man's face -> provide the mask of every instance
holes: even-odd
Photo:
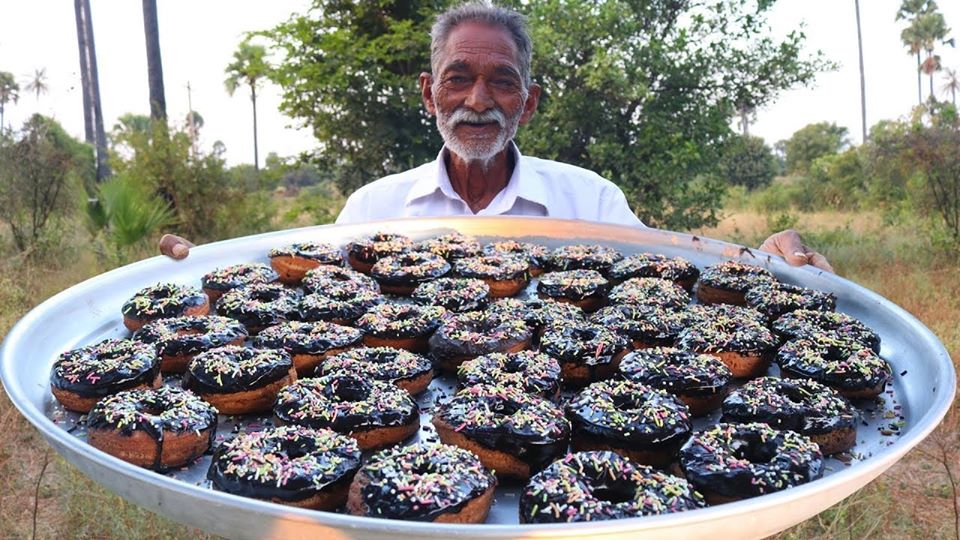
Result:
[[[519,124],[527,122],[534,112],[539,94],[539,87],[525,88],[519,71],[516,47],[508,32],[504,29],[470,21],[459,26],[450,33],[434,75],[421,74],[421,87],[425,104],[431,113],[436,114],[438,128],[448,148],[460,157],[469,161],[488,161],[503,149],[514,136]]]

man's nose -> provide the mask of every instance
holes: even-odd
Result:
[[[495,105],[487,86],[486,80],[479,76],[474,82],[466,98],[464,105],[476,112],[483,112],[494,107]]]

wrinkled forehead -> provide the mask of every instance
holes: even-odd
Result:
[[[470,21],[457,26],[449,35],[445,44],[441,49],[438,65],[434,66],[438,75],[452,67],[460,69],[466,68],[478,70],[486,68],[509,69],[519,74],[519,57],[516,45],[508,31],[500,26]]]

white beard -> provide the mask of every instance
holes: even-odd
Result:
[[[461,158],[469,162],[479,162],[482,166],[491,163],[493,158],[506,147],[508,143],[516,134],[522,109],[514,118],[509,118],[499,109],[490,109],[482,113],[478,113],[462,107],[456,109],[447,116],[435,101],[436,119],[438,129],[448,149]],[[493,140],[485,139],[473,139],[463,140],[459,138],[455,132],[457,125],[463,122],[478,123],[497,123],[501,129]]]

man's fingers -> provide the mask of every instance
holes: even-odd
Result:
[[[159,247],[161,254],[177,259],[183,259],[189,255],[189,248],[194,245],[184,238],[170,234],[164,234],[159,243]]]
[[[833,268],[825,257],[819,253],[815,252],[811,252],[809,259],[809,264],[821,269],[827,271],[831,273],[835,273]]]

